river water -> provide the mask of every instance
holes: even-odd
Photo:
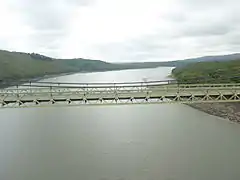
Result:
[[[165,104],[163,105],[139,105],[88,107],[58,107],[23,109],[5,109],[0,111],[0,180],[240,180],[240,126],[229,122],[220,118],[209,115],[184,105]],[[150,80],[165,80],[170,72],[171,68],[155,68],[157,69],[134,70],[79,74],[70,75],[46,80],[65,82],[116,82]]]

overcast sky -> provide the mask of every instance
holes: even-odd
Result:
[[[163,61],[208,55],[225,54],[239,52],[240,44],[240,0],[0,0],[0,20],[1,24],[0,35],[0,49],[15,51],[30,52],[35,52],[58,58],[74,58],[78,57],[98,59],[114,62],[143,61]]]

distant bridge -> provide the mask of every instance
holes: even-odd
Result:
[[[9,88],[1,89],[0,92],[0,108],[17,108],[32,107],[55,106],[59,106],[104,105],[142,104],[152,104],[175,103],[198,103],[221,102],[240,102],[240,83],[224,84],[179,84],[175,81],[153,81],[149,82],[114,83],[79,83],[43,82],[27,83]]]

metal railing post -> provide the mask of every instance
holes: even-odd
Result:
[[[50,84],[50,95],[52,99],[52,86]]]
[[[19,88],[18,84],[16,85],[17,91],[17,97],[19,100],[20,95],[19,97]]]
[[[31,81],[29,81],[29,85],[30,93],[32,93],[32,86],[31,88],[32,84]]]
[[[179,82],[177,82],[177,93],[179,94],[180,87],[179,86]]]

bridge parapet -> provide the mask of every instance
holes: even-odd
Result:
[[[178,84],[171,81],[153,81],[149,82],[116,83],[65,83],[39,82],[28,84],[24,84],[13,87],[0,90],[0,108],[19,107],[27,107],[67,105],[69,106],[88,105],[102,105],[125,104],[138,104],[183,103],[189,103],[224,102],[240,102],[240,83],[218,84]]]

